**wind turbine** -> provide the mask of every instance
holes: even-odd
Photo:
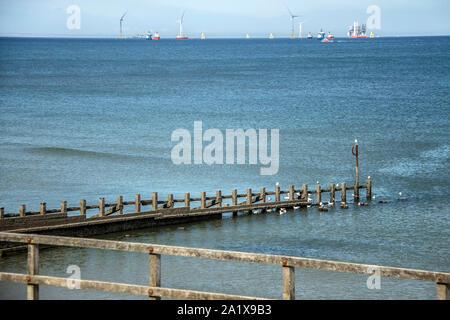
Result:
[[[125,12],[120,19],[120,38],[124,37],[123,36],[122,30],[122,26],[123,20],[125,16],[127,13],[128,12]]]
[[[302,38],[302,27],[303,23],[307,22],[306,21],[302,21],[300,22],[299,23],[299,31],[298,38]]]
[[[295,38],[294,23],[294,19],[300,16],[296,15],[292,14],[292,13],[288,7],[286,6],[287,9],[290,15],[291,21],[291,36],[290,36],[292,39]]]
[[[182,25],[185,12],[184,10],[183,12],[180,19],[178,20],[179,26],[179,35],[177,35],[176,39],[179,40],[185,40],[189,39],[185,36],[183,36],[183,32]]]

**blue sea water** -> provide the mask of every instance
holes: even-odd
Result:
[[[58,208],[60,200],[67,200],[69,206],[78,206],[80,198],[94,204],[100,196],[114,202],[118,194],[130,201],[136,192],[146,199],[156,190],[163,199],[169,192],[180,198],[187,191],[193,196],[203,190],[212,196],[218,188],[228,195],[234,187],[242,194],[247,187],[273,189],[277,181],[285,191],[291,183],[298,188],[305,182],[313,189],[317,180],[323,186],[344,181],[352,185],[354,178],[354,158],[350,150],[355,138],[359,141],[360,180],[371,176],[376,200],[367,207],[350,206],[349,210],[334,209],[322,214],[313,208],[281,215],[225,217],[221,220],[146,230],[108,235],[103,238],[208,248],[281,254],[450,272],[450,182],[449,175],[450,139],[449,123],[450,37],[407,37],[403,38],[337,39],[331,44],[314,40],[267,39],[167,40],[153,41],[105,39],[37,39],[1,38],[0,44],[0,205],[8,212],[17,212],[19,204],[26,204],[28,210],[39,210],[39,202],[46,202],[48,208]],[[194,121],[202,121],[204,129],[280,129],[280,166],[277,175],[260,175],[261,165],[175,165],[171,160],[171,133],[183,127],[193,133]],[[278,267],[167,257],[163,257],[163,286],[271,297],[281,297],[281,271]],[[297,297],[305,299],[339,298],[344,299],[435,299],[435,284],[383,278],[380,291],[367,289],[365,276],[298,269],[296,275]],[[83,278],[147,284],[147,256],[80,249],[52,249],[41,251],[41,273],[64,276],[68,265],[75,264],[81,267]],[[102,292],[73,291],[43,287],[40,296],[50,298],[131,298]],[[25,256],[15,256],[0,260],[0,270],[15,272],[25,268]],[[24,298],[24,286],[0,283],[0,298]],[[399,191],[407,201],[397,201]],[[377,204],[378,199],[388,200],[388,204]],[[262,279],[267,287],[261,292]]]

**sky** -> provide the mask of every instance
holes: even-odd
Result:
[[[295,30],[298,35],[299,22],[303,21],[302,33],[304,37],[309,31],[315,35],[321,29],[327,32],[331,32],[336,36],[345,36],[350,25],[356,20],[361,24],[369,21],[368,29],[381,36],[446,35],[450,35],[450,0],[183,0],[0,0],[0,36],[114,37],[119,37],[119,20],[123,13],[127,12],[123,24],[124,36],[144,34],[148,31],[159,32],[162,37],[174,37],[178,32],[178,19],[185,10],[183,27],[184,33],[191,37],[199,37],[203,31],[207,37],[242,37],[248,33],[253,37],[267,37],[271,32],[277,37],[289,37],[291,30],[291,25],[288,7],[293,14],[301,16],[295,19]],[[73,13],[66,10],[72,5],[78,6],[80,12],[78,20],[73,20]],[[68,28],[67,19],[79,22],[79,28],[74,28],[75,24]],[[368,7],[379,7],[378,15],[372,10],[368,12]]]

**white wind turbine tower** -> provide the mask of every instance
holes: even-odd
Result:
[[[179,25],[179,33],[176,38],[178,40],[186,40],[189,39],[185,36],[183,36],[183,32],[182,25],[185,12],[184,10],[181,17],[178,21]]]
[[[125,16],[127,13],[128,12],[125,12],[120,19],[120,38],[124,37],[123,36],[123,31],[122,26],[123,20]]]
[[[294,23],[294,19],[300,16],[296,15],[292,14],[292,13],[288,7],[286,6],[287,9],[290,15],[291,21],[291,36],[290,36],[292,39],[295,38]]]
[[[302,24],[306,22],[307,21],[301,21],[303,22],[299,22],[299,31],[298,38],[302,38]]]

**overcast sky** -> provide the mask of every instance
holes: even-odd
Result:
[[[209,37],[242,37],[247,33],[255,37],[265,37],[272,32],[277,37],[287,37],[290,33],[291,25],[287,5],[293,13],[302,16],[296,19],[295,28],[298,33],[298,22],[303,21],[303,35],[310,31],[315,34],[322,28],[326,32],[330,31],[337,36],[344,36],[355,19],[364,24],[371,15],[366,9],[373,4],[380,8],[380,29],[369,30],[381,36],[410,35],[450,35],[450,0],[291,0],[115,0],[0,0],[0,35],[37,36],[86,36],[117,37],[119,33],[119,20],[124,12],[128,12],[124,20],[124,33],[128,36],[143,34],[148,30],[157,31],[164,37],[174,37],[178,31],[177,18],[186,10],[183,27],[186,34],[192,37],[198,37],[202,31]],[[69,29],[66,24],[68,17],[67,8],[72,5],[77,5],[80,9],[80,29]]]

